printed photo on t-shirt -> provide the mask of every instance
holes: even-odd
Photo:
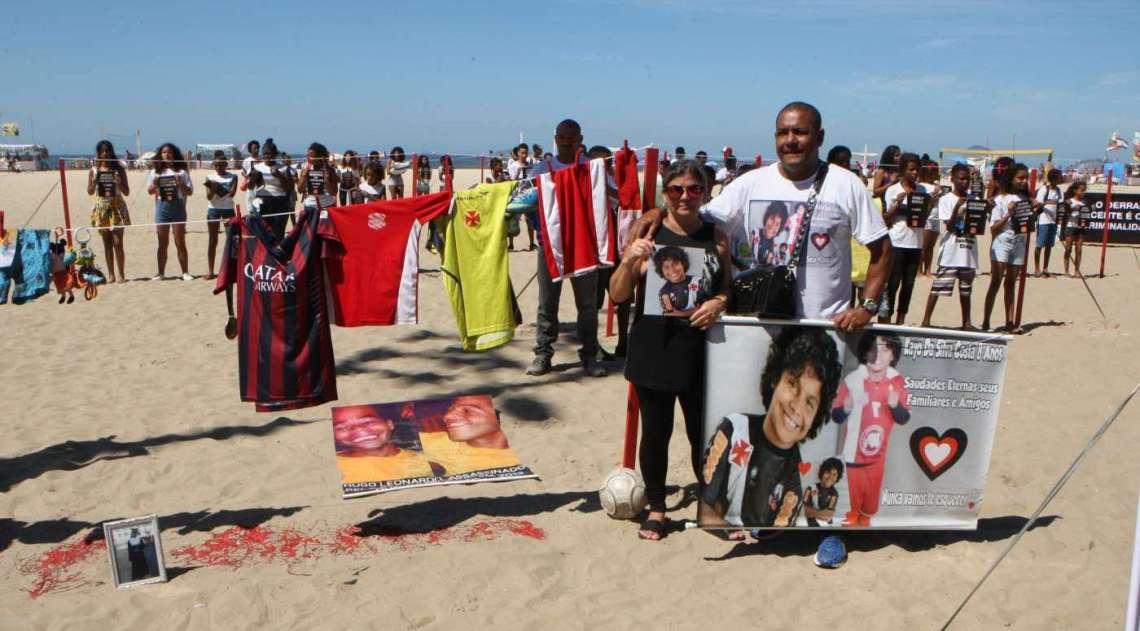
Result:
[[[668,245],[657,245],[650,261],[646,276],[646,295],[643,314],[649,316],[689,317],[711,294],[713,271],[717,266],[715,261],[706,261],[706,251],[702,249]]]

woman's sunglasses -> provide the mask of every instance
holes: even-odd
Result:
[[[688,186],[672,185],[664,187],[664,192],[668,197],[676,199],[681,197],[683,193],[687,192],[690,198],[694,198],[702,196],[705,190],[703,185],[699,184],[693,184]]]

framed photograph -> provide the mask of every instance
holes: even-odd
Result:
[[[112,575],[116,589],[130,588],[152,583],[165,582],[167,578],[158,522],[156,514],[103,523],[104,533]]]
[[[667,245],[657,245],[647,271],[644,315],[688,318],[708,297],[709,280],[705,273],[705,253],[704,249]]]

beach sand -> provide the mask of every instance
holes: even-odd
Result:
[[[616,366],[605,379],[582,377],[570,327],[557,347],[555,372],[537,379],[523,375],[533,345],[537,290],[532,282],[520,296],[524,322],[511,344],[486,354],[461,354],[435,255],[423,252],[418,327],[333,329],[341,404],[444,397],[460,393],[491,393],[516,453],[542,480],[410,490],[342,502],[326,406],[279,414],[259,414],[237,399],[237,344],[224,339],[225,303],[205,280],[137,281],[155,274],[153,229],[137,229],[126,236],[128,284],[102,287],[95,301],[59,306],[54,293],[26,306],[0,306],[0,401],[6,436],[0,452],[0,629],[668,628],[938,628],[990,565],[1103,420],[1137,381],[1140,331],[1134,307],[1140,288],[1140,262],[1129,249],[1109,248],[1106,278],[1088,280],[1109,319],[1105,324],[1078,279],[1029,279],[1024,319],[1029,333],[1012,341],[991,468],[978,532],[864,533],[848,537],[851,561],[838,572],[813,567],[816,534],[788,534],[764,543],[734,544],[696,530],[674,533],[659,544],[638,541],[635,523],[609,520],[599,508],[595,488],[620,459],[627,387]],[[1124,619],[1140,466],[1140,403],[1133,402],[1029,533],[966,608],[954,629],[1118,629]],[[123,592],[112,588],[104,549],[81,542],[105,520],[158,513],[172,581]],[[0,205],[10,226],[52,227],[63,222],[59,190],[31,217],[58,173],[0,174]],[[671,451],[670,483],[691,484],[683,431],[676,432]],[[68,175],[74,224],[88,223],[85,171]],[[132,172],[130,210],[136,224],[153,220],[140,172]],[[205,228],[199,223],[189,231],[191,273],[205,275]],[[525,251],[510,254],[514,287],[521,290],[535,270],[536,255]],[[940,300],[934,323],[957,326],[957,298]],[[918,324],[930,282],[920,278],[908,323]],[[356,524],[368,538],[354,539],[338,548],[336,532]],[[979,324],[987,275],[974,285],[974,321]],[[190,218],[205,218],[201,187],[190,203]],[[566,288],[561,313],[564,323],[573,321],[573,300]],[[1096,270],[1099,248],[1086,248],[1086,270]],[[673,519],[694,517],[695,505],[672,511]],[[458,174],[460,188],[478,179],[471,171]],[[242,539],[232,526],[260,527]],[[99,265],[107,269],[101,245],[95,242]],[[1051,269],[1061,269],[1058,247]]]

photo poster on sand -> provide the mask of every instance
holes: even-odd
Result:
[[[707,374],[699,525],[705,528],[785,528],[974,529],[981,508],[1000,401],[1008,338],[974,333],[877,325],[854,333],[836,332],[827,321],[784,322],[729,316],[710,328],[707,340]]]
[[[332,407],[332,431],[337,465],[342,477],[343,497],[350,498],[415,487],[538,478],[529,468],[521,464],[509,444],[489,395],[464,395],[445,399],[407,401],[336,407]]]
[[[705,249],[672,245],[656,245],[646,273],[644,315],[688,318],[711,294],[713,272],[716,268],[715,263],[711,266],[706,264],[706,253]]]

